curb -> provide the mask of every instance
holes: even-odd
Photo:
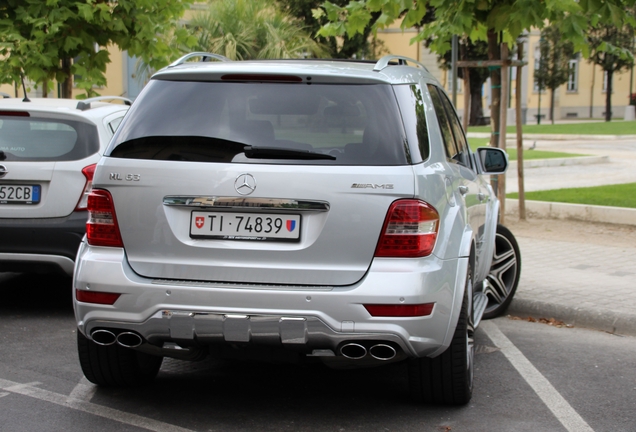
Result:
[[[636,226],[636,209],[628,208],[563,203],[526,200],[525,204],[527,216],[532,217],[555,219],[570,219],[591,222],[597,222],[614,224],[631,225]],[[505,212],[506,216],[518,216],[519,200],[507,198],[505,205],[506,210]]]
[[[530,316],[537,319],[542,318],[553,318],[574,326],[588,328],[608,332],[608,333],[632,336],[636,336],[636,314],[618,313],[611,310],[600,308],[596,308],[572,307],[558,304],[514,297],[506,313],[506,314],[518,316]]]
[[[524,168],[550,167],[561,166],[584,165],[588,165],[602,163],[609,163],[610,160],[609,156],[574,156],[576,157],[543,159],[538,159],[524,160]],[[517,170],[517,160],[509,161],[508,170]]]
[[[580,140],[612,141],[621,140],[632,140],[636,139],[636,135],[587,135],[565,134],[522,134],[522,140],[542,140],[547,141]],[[465,135],[469,138],[491,138],[491,132],[469,132]],[[516,140],[516,133],[506,133],[506,140]]]

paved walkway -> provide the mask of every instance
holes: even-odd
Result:
[[[519,288],[508,313],[512,315],[540,318],[554,318],[576,326],[587,327],[619,334],[636,336],[636,225],[595,237],[604,241],[586,240],[586,226],[598,230],[598,225],[576,222],[579,231],[574,231],[570,237],[555,234],[553,239],[544,233],[539,237],[527,228],[516,234],[520,245],[522,258],[522,274]],[[583,140],[563,141],[536,141],[536,148],[541,150],[560,151],[602,156],[609,156],[609,162],[589,165],[531,168],[525,170],[525,186],[528,191],[636,182],[636,139],[606,141]],[[507,192],[517,191],[517,179],[514,172],[509,172],[507,180]],[[625,241],[626,234],[634,242]],[[515,221],[508,221],[512,226],[514,232]],[[526,141],[524,147],[534,144]]]
[[[588,327],[619,334],[636,335],[636,244],[632,247],[619,247],[551,240],[517,236],[522,256],[522,274],[517,293],[508,311],[510,315],[531,316],[538,318],[554,318],[576,326]]]

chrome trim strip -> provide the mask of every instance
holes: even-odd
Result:
[[[270,284],[242,283],[194,281],[183,280],[161,279],[155,279],[150,282],[154,285],[210,288],[247,289],[289,291],[305,291],[309,290],[316,291],[331,291],[335,288],[332,286],[306,285],[290,285]]]
[[[330,210],[330,205],[327,201],[284,199],[277,198],[233,197],[201,196],[166,196],[163,200],[163,205],[170,206],[181,206],[199,208],[240,209],[245,209],[249,208],[261,210],[276,211],[309,211],[324,212]]]

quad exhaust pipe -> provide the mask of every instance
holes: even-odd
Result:
[[[91,337],[94,342],[99,345],[106,346],[112,345],[116,342],[117,336],[112,331],[103,329],[99,329],[92,332]]]
[[[381,343],[372,345],[368,350],[365,346],[359,343],[352,342],[344,344],[340,349],[340,354],[349,359],[360,360],[369,354],[373,358],[377,360],[384,361],[390,360],[396,357],[397,353],[396,349],[390,345]]]
[[[142,345],[143,339],[140,335],[134,332],[126,331],[116,334],[112,331],[105,329],[99,329],[92,332],[91,337],[94,342],[99,345],[106,346],[112,345],[116,343],[123,347],[130,348],[134,348]]]

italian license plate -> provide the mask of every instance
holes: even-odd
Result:
[[[28,205],[40,203],[41,191],[41,185],[0,185],[0,204],[26,204]]]
[[[190,238],[259,241],[299,241],[301,216],[296,214],[271,214],[193,211],[191,215]]]

